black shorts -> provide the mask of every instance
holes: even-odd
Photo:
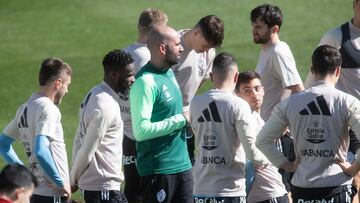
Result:
[[[246,203],[246,198],[245,196],[233,197],[210,197],[194,196],[194,203],[211,203],[215,202],[222,203]]]
[[[192,165],[194,165],[195,161],[194,153],[195,149],[195,145],[194,136],[192,129],[190,125],[187,125],[186,128],[186,137],[188,153],[190,160]]]
[[[123,164],[125,181],[124,192],[126,197],[129,202],[141,202],[142,196],[141,198],[140,183],[140,178],[141,178],[138,173],[136,167],[136,142],[126,136],[124,136],[123,143]]]
[[[343,186],[333,187],[311,188],[301,188],[294,186],[291,187],[292,198],[294,203],[301,202],[322,202],[343,203],[351,203],[354,195],[355,195],[356,191],[356,189],[351,185],[341,185]]]
[[[94,191],[82,190],[81,192],[86,203],[128,203],[128,202],[125,196],[121,191],[111,190]]]
[[[292,136],[291,137],[290,133],[287,133],[280,137],[280,143],[276,143],[281,145],[277,147],[283,152],[284,156],[291,162],[295,161],[295,159],[294,144]],[[290,191],[291,187],[291,180],[293,176],[294,173],[287,172],[283,169],[281,168],[280,167],[279,172],[282,176],[282,181],[287,191]]]
[[[184,172],[173,174],[157,174],[153,175],[143,176],[141,180],[142,184],[141,184],[143,200],[144,203],[156,203],[160,202],[165,203],[193,203],[193,184],[192,169]]]
[[[33,194],[30,199],[30,203],[68,203],[72,201],[67,199],[69,198],[68,197],[52,196],[45,196],[41,195]]]
[[[288,194],[286,194],[284,195],[279,197],[273,198],[266,200],[258,202],[256,203],[289,203],[289,199]]]

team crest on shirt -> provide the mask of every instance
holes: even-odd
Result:
[[[162,188],[157,194],[157,201],[159,202],[163,202],[166,198],[166,193]]]
[[[306,127],[304,128],[303,132],[303,136],[305,139],[306,140],[311,143],[316,144],[322,143],[326,141],[328,137],[327,129],[323,127],[321,123],[318,121],[314,121],[316,122],[311,123]]]
[[[167,102],[171,101],[173,98],[170,93],[168,87],[166,85],[162,85],[162,91],[165,97]]]

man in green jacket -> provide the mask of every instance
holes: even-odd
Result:
[[[151,54],[151,58],[148,64],[143,67],[138,74],[130,92],[130,101],[132,121],[134,136],[137,142],[137,169],[142,179],[142,191],[145,202],[175,202],[188,203],[193,202],[192,196],[193,178],[192,180],[191,164],[188,156],[185,135],[185,127],[188,116],[188,112],[183,112],[182,100],[182,96],[174,75],[170,67],[179,62],[181,52],[183,51],[180,41],[179,34],[172,28],[165,26],[153,28],[149,35],[147,44]]]

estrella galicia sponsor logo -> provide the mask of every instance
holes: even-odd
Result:
[[[202,148],[206,149],[206,150],[210,151],[217,148],[220,144],[221,140],[220,141],[220,136],[218,136],[215,132],[208,130],[204,135],[203,140],[203,144]]]
[[[305,139],[306,140],[311,143],[316,144],[322,143],[326,141],[328,136],[327,129],[322,126],[320,122],[316,121],[307,126],[303,131],[303,136]]]

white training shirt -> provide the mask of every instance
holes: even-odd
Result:
[[[261,107],[261,117],[266,121],[269,117],[275,105],[279,103],[284,92],[285,88],[293,85],[302,84],[302,81],[297,70],[294,58],[291,51],[289,47],[286,43],[279,40],[275,43],[265,49],[261,50],[257,66],[255,71],[261,76],[261,81],[264,87],[264,91],[265,91],[263,103]]]
[[[181,55],[179,63],[171,67],[177,80],[178,84],[179,84],[183,99],[183,103],[184,109],[188,108],[189,103],[196,93],[198,89],[203,81],[209,78],[209,74],[212,68],[212,63],[215,57],[215,49],[213,48],[206,52],[200,53],[196,53],[195,50],[191,49],[187,47],[184,41],[184,34],[189,30],[180,30],[179,32],[181,36],[181,44],[184,49]]]
[[[348,130],[350,126],[359,139],[360,137],[360,102],[356,98],[337,89],[333,86],[322,81],[318,81],[314,86],[302,92],[293,95],[286,99],[276,106],[271,116],[262,129],[259,134],[256,143],[258,147],[269,159],[274,165],[278,167],[283,163],[287,161],[283,154],[274,147],[273,142],[284,130],[288,125],[294,138],[294,149],[296,157],[301,160],[294,175],[291,182],[295,186],[305,188],[329,187],[347,184],[351,184],[352,178],[344,173],[340,166],[335,163],[334,159],[336,156],[346,161],[349,144],[349,137]],[[359,156],[356,161],[360,162]]]
[[[26,103],[22,104],[18,109],[15,117],[6,127],[3,132],[5,135],[21,141],[25,147],[25,151],[29,159],[29,164],[28,166],[31,172],[38,178],[39,186],[35,189],[34,194],[46,196],[66,196],[48,185],[53,184],[43,171],[36,158],[33,152],[34,144],[34,139],[36,135],[44,135],[48,137],[50,142],[49,149],[57,169],[65,184],[69,185],[69,174],[67,156],[61,122],[61,115],[58,108],[49,98],[39,94],[33,94]]]
[[[119,97],[119,102],[121,114],[122,122],[123,120],[124,130],[124,135],[131,139],[135,141],[135,138],[133,134],[132,126],[131,113],[129,96],[127,96],[119,94],[120,98]]]
[[[123,129],[123,125],[120,114],[119,102],[119,98],[116,92],[108,85],[104,81],[99,85],[94,87],[83,100],[79,113],[79,125],[75,136],[73,150],[73,163],[70,174],[72,186],[77,182],[80,189],[93,191],[108,190],[120,190],[120,185],[124,178],[122,170],[122,151]]]
[[[135,74],[145,65],[147,64],[151,57],[151,55],[147,45],[139,42],[135,42],[135,43],[131,45],[124,49],[124,51],[132,55],[132,56],[134,60],[134,68]],[[129,96],[123,95],[119,95],[120,97],[119,103],[120,107],[121,115],[124,126],[124,135],[131,139],[135,141],[134,135],[133,134],[131,117],[130,106]]]
[[[269,163],[265,166],[260,167],[255,165],[255,170],[253,182],[249,193],[247,197],[247,203],[253,203],[267,200],[285,195],[287,192],[283,183],[281,174],[278,172],[278,168]],[[264,125],[264,122],[258,113],[254,111],[253,115],[256,121],[257,134]]]
[[[147,45],[139,42],[135,42],[134,44],[130,45],[126,48],[124,50],[125,52],[130,54],[133,57],[134,61],[134,68],[136,74],[145,64],[147,64],[151,57],[151,55]]]
[[[336,88],[352,95],[359,99],[360,99],[360,67],[358,68],[349,68],[351,69],[345,68],[341,69],[340,77],[336,85]],[[341,26],[338,27],[327,32],[321,39],[319,45],[329,45],[339,49],[341,48],[342,37]],[[360,28],[353,25],[351,21],[349,21],[349,27],[351,42],[355,49],[360,50]],[[309,72],[308,76],[305,83],[305,87],[310,87],[315,81],[314,76]]]
[[[195,158],[197,160],[193,168],[193,175],[194,181],[193,194],[199,196],[210,196],[214,197],[221,196],[227,197],[246,196],[245,187],[245,164],[246,160],[245,156],[256,163],[262,165],[268,163],[265,157],[255,147],[255,141],[256,131],[253,117],[249,106],[246,101],[236,96],[231,92],[213,89],[200,96],[195,96],[191,102],[190,107],[190,114],[191,124],[195,138],[195,146],[198,153]]]

